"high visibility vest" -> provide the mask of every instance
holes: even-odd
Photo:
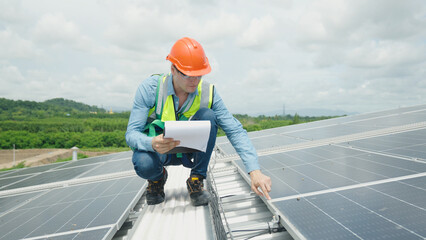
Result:
[[[172,94],[167,96],[169,81],[173,81],[170,73],[166,75],[159,75],[158,79],[155,105],[150,110],[148,116],[147,123],[143,132],[149,136],[156,136],[162,133],[164,128],[164,121],[188,120],[191,117],[201,108],[209,108],[211,109],[213,101],[213,95],[214,85],[207,82],[201,79],[198,85],[198,94],[185,105],[181,107],[184,109],[180,113],[176,113]]]

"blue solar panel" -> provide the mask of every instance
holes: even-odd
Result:
[[[311,145],[309,141],[292,148],[266,148],[260,151],[259,161],[262,171],[271,178],[273,186],[270,195],[273,199],[269,202],[282,218],[282,223],[295,238],[318,239],[426,239],[426,130],[423,123],[426,118],[426,105],[363,115],[332,119],[318,122],[279,128],[262,132],[266,135],[263,139],[272,138],[272,133],[313,140]],[[241,173],[245,170],[241,159],[234,161]],[[365,132],[380,130],[382,135],[373,137]],[[259,131],[255,136],[259,141],[263,137]],[[352,138],[356,133],[359,140],[344,140]],[[336,141],[333,137],[340,137]]]
[[[138,200],[141,194],[142,187],[146,182],[140,178],[136,176],[124,178],[56,189],[40,194],[37,198],[9,212],[0,216],[0,232],[5,233],[0,239],[15,239],[35,237],[46,235],[66,233],[70,231],[98,228],[110,228],[110,225],[118,224],[131,204]],[[90,233],[83,233],[82,236]]]
[[[17,170],[0,176],[0,230],[0,239],[19,239],[23,238],[46,239],[111,239],[128,215],[131,208],[141,197],[146,181],[137,176],[132,172],[126,172],[133,169],[131,161],[132,152],[120,153],[74,161]],[[37,190],[40,184],[59,182],[57,181],[67,181],[60,187],[56,185],[47,185],[41,190]],[[103,174],[103,178],[92,179],[90,183],[83,183],[86,177],[97,176]],[[122,177],[113,177],[119,175],[109,175],[107,174],[123,172]],[[69,180],[80,179],[79,185]]]
[[[58,168],[66,164],[66,162],[61,162],[63,163],[57,163],[40,166],[25,168],[13,171],[10,171],[10,174],[6,175],[5,177],[17,176],[21,176],[31,174],[38,173],[54,169]],[[0,176],[1,179],[4,176]]]
[[[113,173],[117,172],[126,171],[130,171],[134,169],[132,162],[128,159],[124,159],[122,160],[117,160],[106,162],[90,171],[88,171],[79,176],[80,177],[87,177]]]
[[[254,146],[257,150],[261,150],[271,148],[304,142],[308,141],[306,140],[298,139],[294,137],[291,137],[275,133],[266,134],[263,136],[258,135],[255,134],[259,132],[251,132],[252,134],[248,133]],[[234,149],[229,141],[225,137],[221,137],[219,141],[215,144],[227,155],[236,153],[235,149]]]
[[[416,130],[386,135],[353,141],[339,144],[343,146],[348,146],[361,149],[372,151],[394,154],[411,158],[419,158],[426,161],[426,129],[418,129]]]
[[[369,188],[359,188],[338,192],[334,192],[312,196],[304,198],[274,202],[274,204],[285,217],[291,220],[301,234],[308,239],[415,239],[422,239],[426,234],[424,227],[426,223],[426,216],[425,211],[416,206],[411,203],[407,203],[393,198]],[[426,198],[426,194],[423,194],[423,198]]]
[[[19,171],[15,171],[8,175],[0,176],[0,190],[7,190],[44,184],[80,178],[100,175],[133,170],[133,166],[131,162],[131,155],[129,156],[129,152],[109,155],[79,160],[36,167],[26,168]]]
[[[261,156],[259,158],[260,165],[265,174],[270,175],[276,184],[284,187],[273,188],[271,195],[276,198],[289,196],[289,194],[298,193],[306,193],[314,191],[319,191],[334,188],[398,177],[411,175],[426,172],[426,164],[420,162],[403,159],[396,157],[364,152],[359,150],[346,148],[335,146],[322,146],[320,147],[304,149],[269,155]],[[242,169],[245,169],[241,160],[236,160],[237,165]],[[283,188],[292,189],[283,191]]]
[[[414,110],[407,109],[399,109],[392,111],[384,112],[382,116],[380,113],[354,116],[339,118],[299,125],[295,125],[288,127],[284,127],[276,129],[277,132],[289,136],[298,137],[310,140],[315,140],[341,136],[375,130],[399,126],[412,124],[420,122],[424,119],[426,119],[426,104],[412,109]]]
[[[69,168],[51,171],[44,172],[43,174],[35,174],[28,176],[23,180],[7,186],[1,189],[3,190],[14,189],[18,188],[31,186],[55,182],[69,180],[74,178],[92,169],[92,166],[81,166],[79,167]]]
[[[9,211],[15,207],[19,206],[20,205],[25,204],[25,202],[43,193],[44,192],[33,192],[31,193],[23,194],[10,196],[0,197],[0,215],[5,213],[3,212],[5,212]]]

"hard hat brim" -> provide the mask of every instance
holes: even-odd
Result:
[[[178,70],[188,76],[202,76],[207,74],[211,72],[211,67],[209,63],[207,56],[206,59],[206,64],[207,66],[205,68],[196,70],[188,70],[183,68],[177,60],[172,57],[173,56],[168,55],[165,59],[171,61]]]

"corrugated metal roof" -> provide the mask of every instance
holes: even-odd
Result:
[[[165,186],[165,192],[166,198],[163,203],[156,205],[144,205],[142,210],[140,216],[135,223],[135,227],[133,231],[129,233],[130,239],[189,239],[214,239],[209,210],[208,206],[204,206],[196,207],[192,206],[186,187],[186,181],[190,173],[190,169],[179,166],[167,166],[169,176]]]
[[[151,206],[146,204],[144,194],[128,220],[123,229],[116,234],[115,239],[292,239],[279,223],[279,219],[274,216],[259,197],[250,191],[250,187],[230,161],[224,159],[216,160],[215,153],[213,155],[205,185],[214,196],[209,206],[195,207],[191,205],[185,182],[189,175],[191,170],[180,166],[167,166],[169,177],[165,186],[166,199],[163,203]],[[277,228],[282,232],[276,232]]]

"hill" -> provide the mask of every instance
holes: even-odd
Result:
[[[101,112],[103,113],[107,111],[104,109],[99,108],[95,106],[91,106],[71,100],[69,100],[61,98],[56,98],[54,99],[46,100],[41,104],[45,104],[49,106],[53,106],[60,107],[65,111],[70,111],[75,110],[83,112]]]
[[[72,114],[88,114],[91,112],[102,113],[106,113],[106,110],[95,106],[90,106],[86,104],[73,101],[61,98],[50,99],[43,102],[28,101],[22,100],[13,100],[2,98],[0,98],[0,120],[22,120],[28,118],[45,118],[61,116],[68,116]]]

